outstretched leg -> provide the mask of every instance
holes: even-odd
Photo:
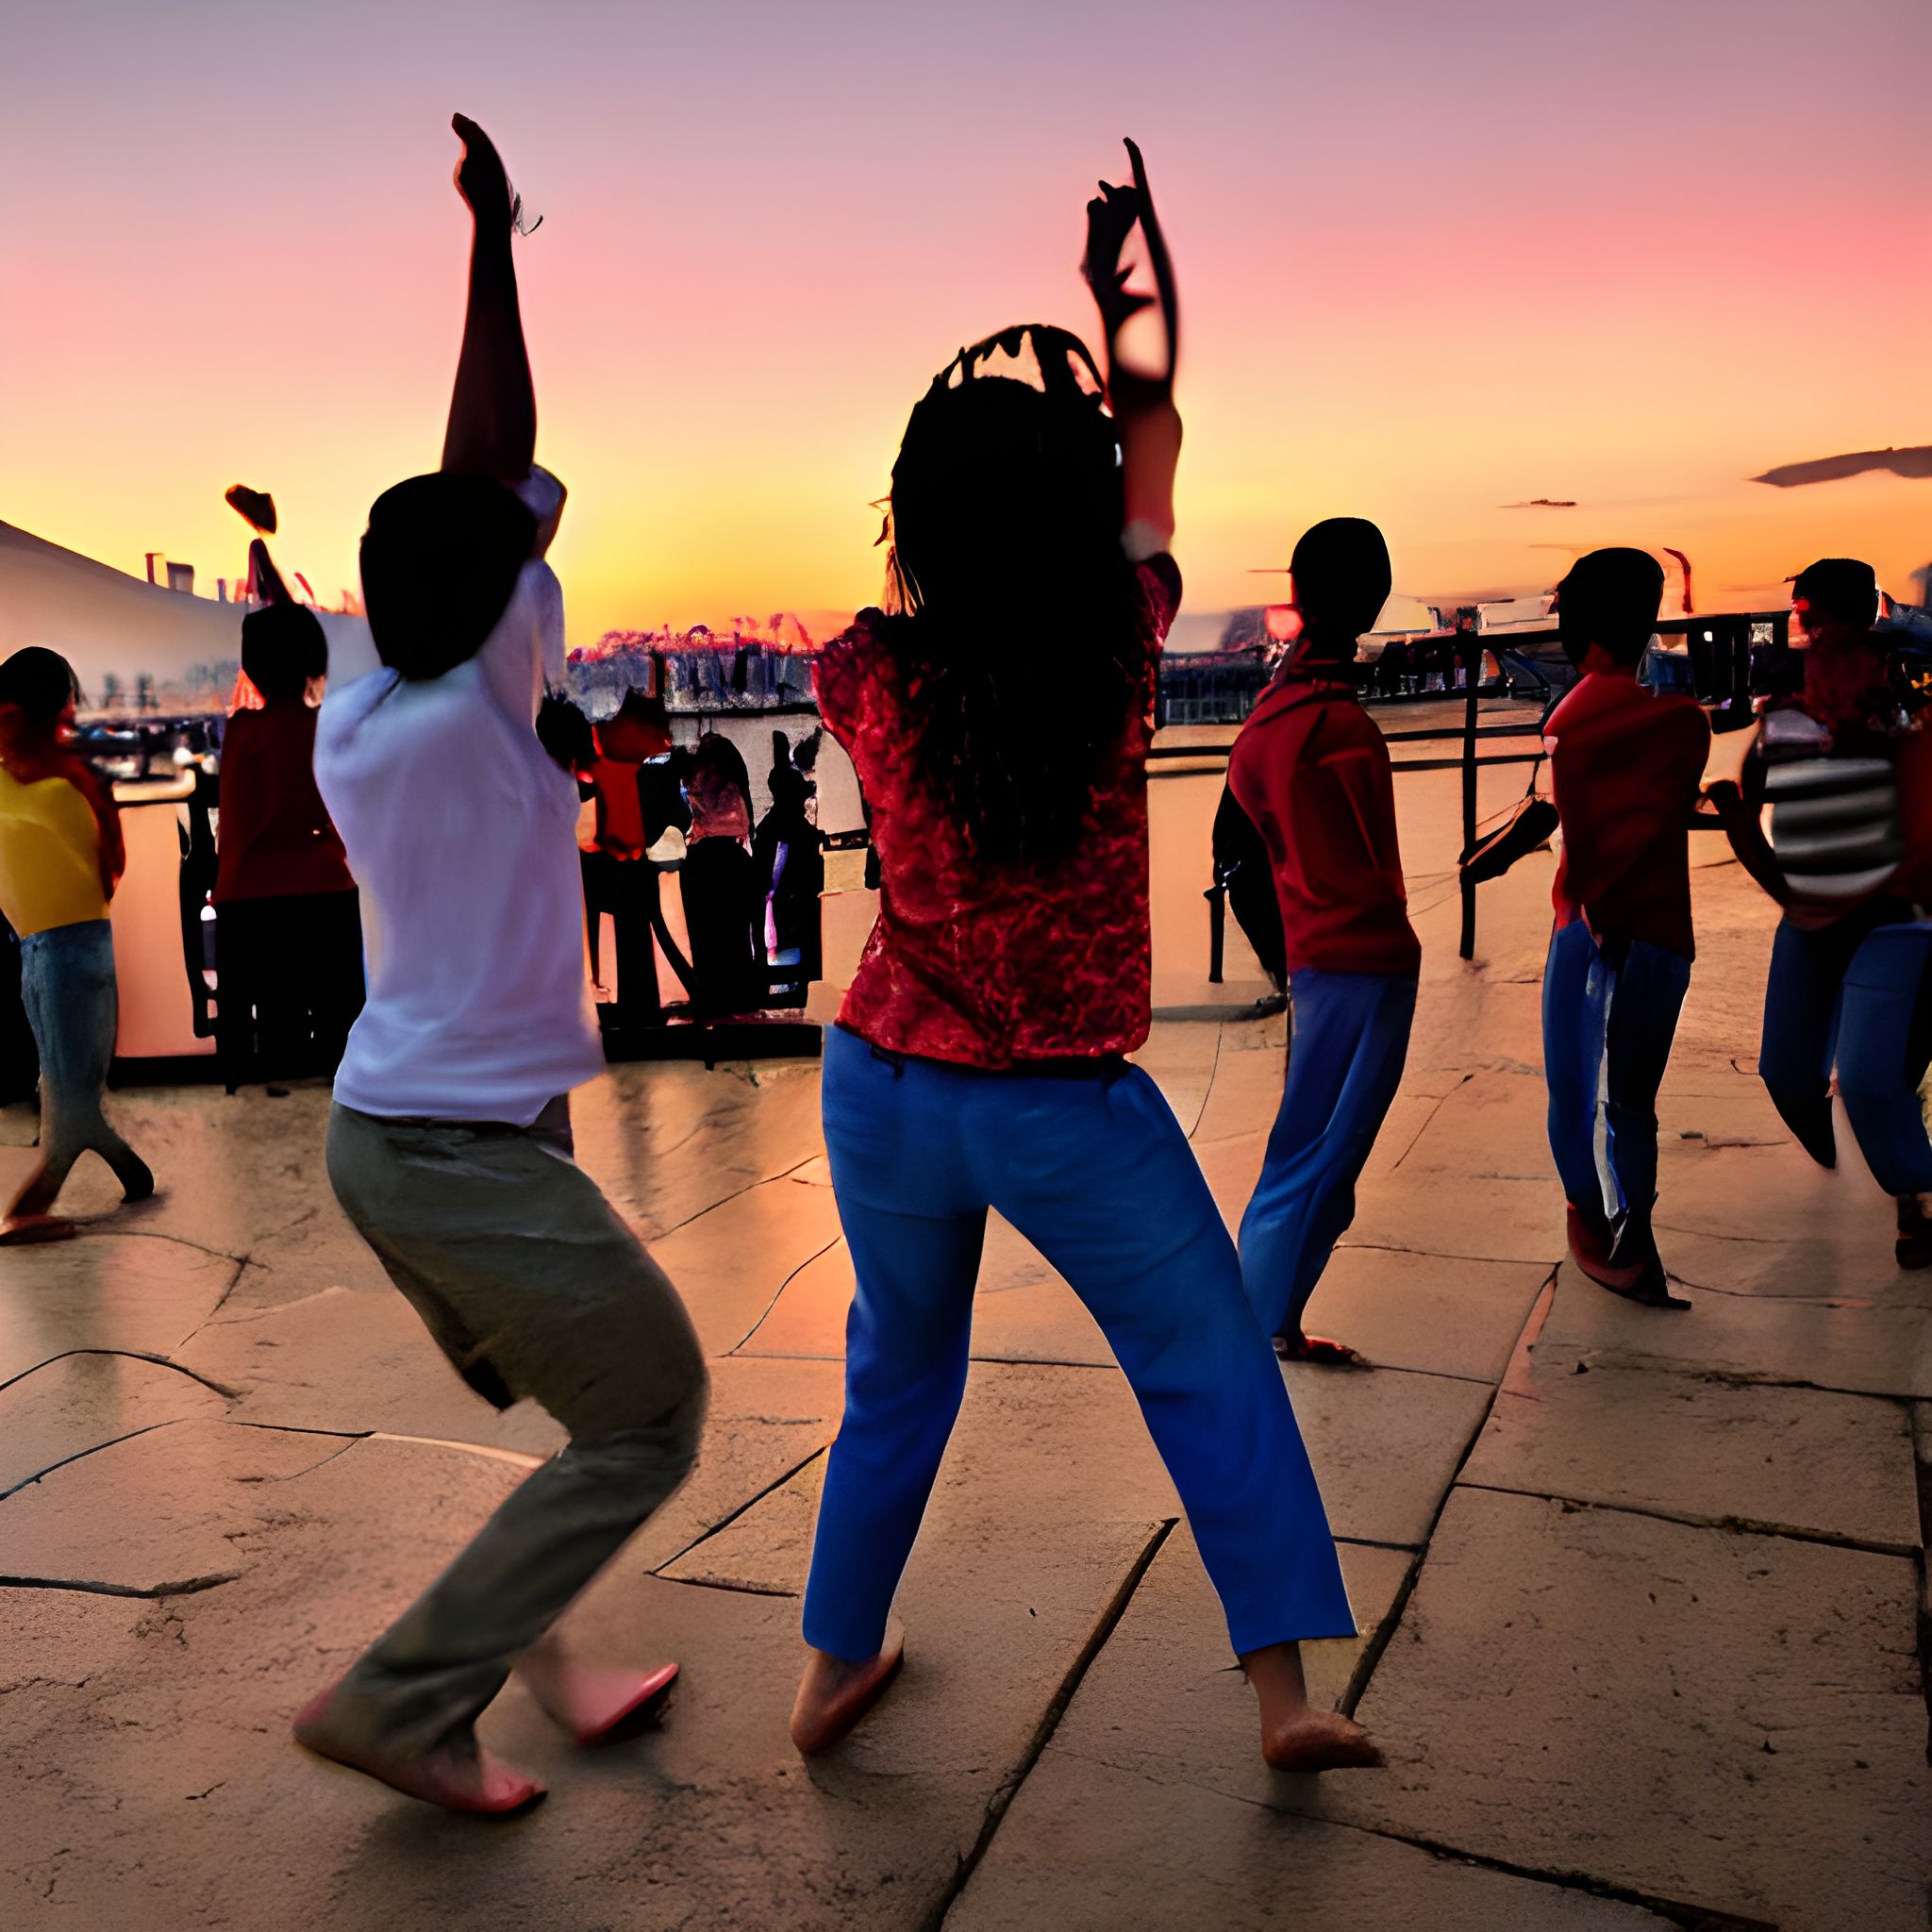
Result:
[[[1229,1637],[1260,1698],[1264,1757],[1282,1769],[1316,1770],[1381,1761],[1363,1732],[1349,1718],[1307,1707],[1297,1642],[1356,1633],[1324,1507],[1275,1361],[1244,1297],[1240,1263],[1187,1141],[1149,1075],[1134,1067],[1116,1079],[1017,1082],[1009,1131],[995,1158],[1003,1169],[993,1202],[1064,1275],[1095,1317],[1131,1384],[1151,1435],[1173,1478],[1227,1619]]]
[[[986,1208],[972,1206],[950,1153],[949,1076],[933,1068],[877,1058],[864,1042],[837,1028],[827,1038],[824,1082],[824,1128],[839,1208],[858,1280],[847,1325],[845,1409],[828,1458],[804,1607],[804,1636],[812,1650],[791,1723],[793,1741],[807,1755],[827,1748],[857,1723],[896,1673],[903,1641],[889,1613],[958,1413],[967,1374],[972,1300],[983,1245]],[[896,1200],[905,1211],[874,1204]]]
[[[1836,1166],[1836,1152],[1829,1083],[1836,1053],[1843,976],[1861,933],[1836,927],[1807,931],[1786,917],[1777,926],[1766,987],[1759,1073],[1779,1114],[1807,1154],[1822,1166]]]
[[[443,471],[486,476],[513,487],[531,471],[536,442],[536,412],[533,383],[523,329],[512,253],[512,198],[504,165],[486,133],[468,118],[458,113],[451,124],[466,146],[454,179],[475,220],[464,328],[441,466]]]

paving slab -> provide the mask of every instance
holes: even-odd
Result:
[[[214,1312],[236,1280],[242,1265],[229,1257],[174,1240],[90,1230],[75,1240],[7,1250],[0,1270],[0,1384],[75,1349],[115,1349],[163,1356],[175,1350]]]
[[[842,1363],[731,1357],[712,1361],[710,1403],[697,1466],[681,1489],[662,1506],[633,1540],[620,1561],[639,1569],[656,1569],[748,1507],[822,1452],[835,1434],[842,1405]]]
[[[788,1176],[765,1182],[687,1221],[650,1242],[651,1252],[685,1300],[708,1354],[720,1355],[743,1342],[762,1321],[793,1274],[841,1239],[837,1209],[830,1189]]]
[[[1492,1384],[1501,1379],[1529,1312],[1551,1271],[1541,1262],[1473,1261],[1369,1247],[1341,1247],[1335,1252],[1309,1303],[1306,1318],[1311,1332],[1342,1338],[1380,1366],[1461,1376]]]
[[[92,1353],[60,1357],[0,1389],[0,1500],[46,1471],[117,1441],[168,1423],[222,1416],[228,1408],[227,1398],[180,1370],[138,1357]]]
[[[1282,1370],[1336,1535],[1357,1540],[1413,1547],[1425,1542],[1443,1497],[1490,1406],[1494,1391],[1485,1383],[1384,1368],[1364,1373],[1283,1363]]]
[[[166,1932],[290,1924],[361,1932],[441,1924],[739,1931],[753,1924],[861,1932],[929,1923],[942,1908],[1000,1791],[1028,1756],[1038,1723],[1107,1619],[1146,1545],[1121,1524],[1060,1545],[1024,1597],[937,1572],[909,1606],[915,1627],[927,1634],[888,1699],[846,1746],[808,1769],[791,1754],[783,1727],[803,1654],[791,1604],[608,1572],[570,1622],[585,1648],[642,1662],[675,1655],[686,1666],[666,1727],[632,1743],[592,1755],[571,1752],[513,1684],[486,1720],[486,1735],[554,1786],[550,1803],[514,1827],[481,1831],[309,1760],[286,1740],[288,1710],[344,1660],[450,1553],[512,1472],[486,1458],[375,1438],[282,1488],[290,1518],[272,1556],[233,1585],[149,1608],[167,1667],[112,1657],[84,1684],[39,1680],[8,1699],[10,1748],[0,1772],[9,1827],[0,1859],[24,1924],[126,1924]]]
[[[1618,1511],[1459,1488],[1451,1498],[1400,1624],[1357,1709],[1391,1757],[1386,1774],[1327,1780],[1293,1800],[1297,1810],[1417,1838],[1538,1874],[1588,1874],[1655,1899],[1768,1921],[1790,1932],[1922,1924],[1932,1864],[1924,1688],[1915,1645],[1915,1566],[1897,1557],[1776,1537],[1712,1531]]]
[[[282,1505],[278,1485],[344,1450],[341,1438],[199,1420],[164,1424],[70,1462],[0,1501],[0,1575],[10,1583],[55,1583],[67,1590],[156,1596],[208,1589],[243,1573],[262,1546],[256,1539],[276,1523]]]
[[[1547,1363],[1537,1350],[1525,1392],[1502,1391],[1460,1478],[1476,1486],[1662,1512],[1711,1524],[1802,1531],[1910,1556],[1920,1540],[1909,1418],[1904,1406],[1887,1399],[1764,1384],[1740,1385],[1652,1369]]]
[[[577,1158],[620,1210],[648,1241],[763,1182],[779,1177],[821,1152],[817,1061],[778,1061],[720,1066],[708,1071],[697,1064],[638,1063],[617,1066],[571,1096]]]
[[[1441,1857],[1391,1839],[1289,1815],[1177,1779],[1141,1774],[1050,1747],[1022,1787],[958,1902],[944,1920],[945,1932],[1243,1932],[1250,1927],[1366,1927],[1377,1932],[1664,1932],[1669,1922],[1641,1908]]]
[[[541,1409],[526,1402],[501,1412],[470,1389],[440,1351],[408,1301],[386,1282],[376,1291],[327,1288],[300,1301],[209,1323],[174,1356],[181,1365],[237,1391],[235,1419],[276,1427],[359,1434],[378,1431],[470,1442],[547,1457],[562,1445],[567,1433]]]
[[[990,1533],[1054,1537],[1090,1521],[1127,1524],[1139,1534],[1179,1514],[1179,1503],[1148,1437],[1132,1395],[1119,1371],[1076,1371],[1021,1364],[981,1364],[974,1367],[912,1558],[908,1579],[959,1543],[975,1544]],[[774,1594],[799,1593],[807,1574],[824,1460],[819,1457],[661,1572],[670,1577]]]
[[[1932,1395],[1932,1325],[1921,1308],[1870,1300],[1818,1300],[1690,1291],[1690,1310],[1667,1312],[1642,1308],[1596,1288],[1567,1263],[1558,1271],[1554,1306],[1538,1345],[1546,1361],[1587,1359],[1612,1365],[1656,1365],[1753,1381],[1785,1382],[1856,1392],[1903,1396]]]

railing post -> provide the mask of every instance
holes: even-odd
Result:
[[[1461,778],[1462,805],[1462,852],[1467,855],[1474,845],[1476,833],[1476,752],[1477,707],[1482,650],[1479,632],[1467,634],[1467,675]],[[1465,874],[1460,881],[1460,930],[1458,955],[1464,960],[1473,959],[1475,941],[1475,883]]]

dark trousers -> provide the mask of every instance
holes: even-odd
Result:
[[[251,1079],[333,1073],[365,996],[359,893],[350,891],[225,900],[217,907],[217,1046],[225,1085],[229,1092]]]

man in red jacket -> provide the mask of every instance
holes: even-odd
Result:
[[[1581,557],[1558,588],[1558,623],[1567,655],[1584,672],[1544,725],[1563,850],[1554,887],[1556,917],[1543,986],[1542,1019],[1550,1144],[1568,1197],[1570,1249],[1580,1269],[1604,1288],[1647,1306],[1682,1308],[1690,1303],[1672,1292],[1651,1231],[1657,1175],[1657,1099],[1688,983],[1693,952],[1687,838],[1711,739],[1708,724],[1694,699],[1649,694],[1636,676],[1657,622],[1665,574],[1644,551],[1610,547]]]
[[[1342,1343],[1304,1333],[1302,1315],[1336,1241],[1354,1219],[1354,1188],[1400,1081],[1415,1005],[1421,947],[1408,920],[1397,838],[1391,764],[1382,733],[1359,705],[1349,672],[1360,634],[1374,625],[1392,581],[1386,543],[1374,524],[1336,517],[1305,533],[1291,558],[1291,596],[1302,622],[1297,642],[1240,734],[1230,757],[1229,786],[1266,842],[1280,906],[1293,1015],[1292,1044],[1285,1091],[1260,1176],[1240,1229],[1241,1261],[1249,1301],[1284,1358],[1365,1368],[1364,1357]]]

